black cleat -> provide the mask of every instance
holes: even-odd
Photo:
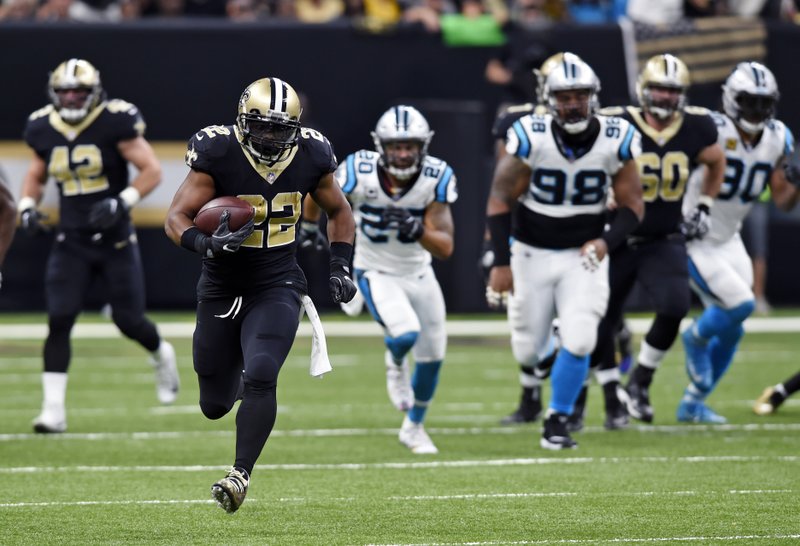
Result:
[[[540,440],[540,446],[545,449],[553,450],[572,449],[577,448],[577,443],[570,436],[567,427],[568,415],[561,413],[552,413],[544,420],[544,428],[542,436]]]
[[[649,396],[648,387],[632,381],[628,384],[626,389],[620,389],[618,395],[622,403],[630,416],[638,420],[648,423],[652,423],[654,418],[653,408],[650,403]]]
[[[523,390],[519,406],[513,413],[503,418],[500,422],[501,425],[514,425],[534,422],[539,419],[542,411],[541,396],[541,386],[523,387]]]
[[[621,385],[617,381],[613,381],[603,386],[603,390],[605,399],[605,408],[606,418],[604,424],[605,430],[615,430],[627,428],[629,424],[629,417],[627,411],[620,399],[628,396]]]

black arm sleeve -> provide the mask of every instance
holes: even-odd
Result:
[[[490,233],[495,255],[493,266],[505,266],[510,264],[510,248],[511,226],[511,212],[489,216],[487,222]]]
[[[627,206],[617,209],[613,219],[608,228],[601,237],[606,242],[609,253],[617,248],[627,237],[639,225],[640,221],[634,211]]]

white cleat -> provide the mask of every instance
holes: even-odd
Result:
[[[407,447],[415,454],[438,454],[438,450],[425,430],[422,423],[413,423],[407,416],[403,422],[398,437],[401,443]]]
[[[150,362],[153,366],[155,371],[157,396],[160,403],[166,405],[171,404],[176,400],[180,384],[176,361],[176,356],[174,348],[169,342],[162,340],[156,353],[150,357]]]
[[[36,433],[61,433],[66,431],[66,418],[64,405],[46,405],[40,414],[32,421],[33,428]]]
[[[387,390],[390,400],[397,409],[404,412],[412,408],[414,403],[414,396],[410,381],[409,364],[405,357],[400,367],[395,364],[390,351],[386,350],[385,358]]]

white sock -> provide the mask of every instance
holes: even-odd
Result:
[[[53,372],[43,372],[42,377],[42,383],[44,396],[43,401],[44,406],[51,406],[64,407],[65,403],[65,399],[67,382],[67,373]]]
[[[610,369],[599,369],[594,372],[595,377],[600,385],[605,385],[613,381],[620,382],[621,376],[618,366]]]
[[[642,340],[640,350],[637,361],[637,363],[645,367],[657,370],[665,356],[666,351],[659,350],[651,346],[644,340]]]

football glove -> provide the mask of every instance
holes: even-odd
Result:
[[[204,256],[210,258],[215,258],[230,253],[238,251],[243,242],[254,232],[254,216],[247,223],[237,230],[232,232],[229,225],[230,215],[230,211],[224,210],[220,218],[219,226],[211,236],[199,235],[195,240],[195,250]]]
[[[489,286],[487,286],[485,295],[488,306],[494,310],[503,310],[507,309],[509,292],[507,291],[503,291],[499,292],[493,289]]]
[[[790,162],[786,162],[783,166],[785,176],[786,180],[797,188],[800,188],[800,167],[795,164]]]
[[[43,224],[43,220],[47,219],[47,215],[32,207],[22,211],[20,216],[21,226],[29,235],[34,235],[50,230],[47,226]]]
[[[320,251],[328,247],[327,240],[320,229],[317,223],[303,220],[300,223],[297,230],[297,242],[299,250],[311,249],[315,251]]]
[[[346,303],[351,301],[357,292],[356,286],[350,276],[350,270],[349,263],[343,257],[333,255],[330,260],[330,266],[329,289],[332,300],[336,303]]]
[[[424,227],[421,222],[417,219],[405,208],[393,207],[387,207],[382,214],[382,220],[389,228],[397,228],[399,233],[412,240],[416,241],[421,238],[424,232]]]
[[[92,205],[89,212],[89,224],[91,228],[99,230],[105,230],[111,227],[119,221],[126,213],[128,208],[124,201],[118,196],[113,197],[108,197]]]
[[[680,228],[687,241],[695,239],[702,239],[709,232],[711,225],[710,209],[704,204],[699,204],[691,213],[684,218]]]

